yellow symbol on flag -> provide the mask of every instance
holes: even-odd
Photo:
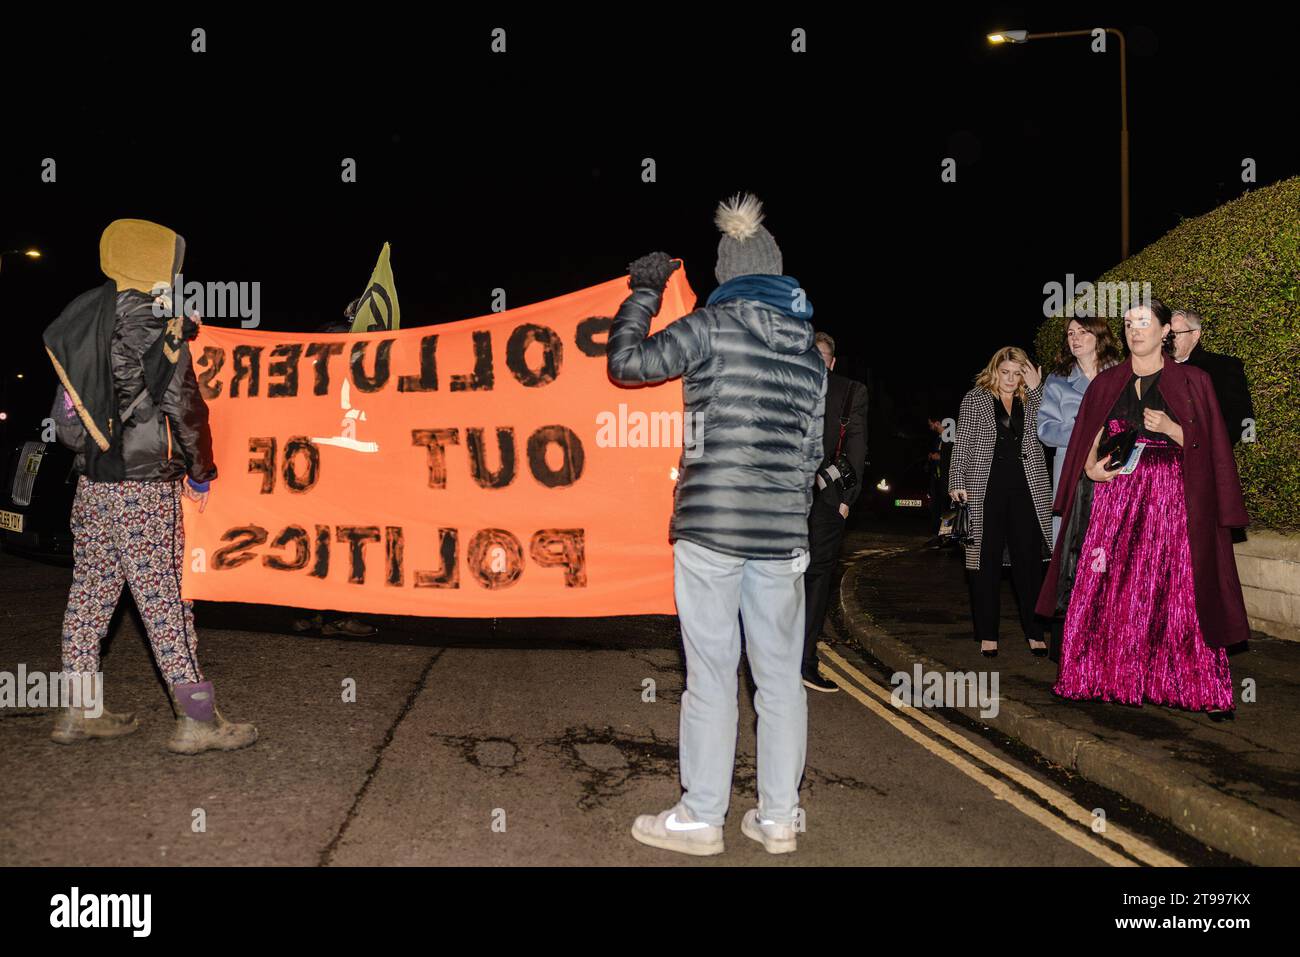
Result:
[[[397,330],[400,324],[400,312],[390,260],[390,245],[385,241],[365,292],[355,304],[352,332],[388,331]]]

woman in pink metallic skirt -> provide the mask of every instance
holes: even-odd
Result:
[[[1240,593],[1233,564],[1227,577],[1211,540],[1212,564],[1199,549],[1200,575],[1194,561],[1193,536],[1218,538],[1236,519],[1237,507],[1201,493],[1201,479],[1234,483],[1237,503],[1241,494],[1229,448],[1213,428],[1219,413],[1210,388],[1163,353],[1170,320],[1169,309],[1157,301],[1127,312],[1124,325],[1131,359],[1109,372],[1105,406],[1089,409],[1090,431],[1076,437],[1091,445],[1082,464],[1081,501],[1091,492],[1091,506],[1065,511],[1072,527],[1057,548],[1069,554],[1073,539],[1073,581],[1066,610],[1056,694],[1069,699],[1097,699],[1135,705],[1146,702],[1223,716],[1234,708],[1233,687],[1225,646],[1245,634],[1244,619],[1226,629],[1217,618],[1209,635],[1199,607],[1223,602],[1217,591]],[[1197,472],[1198,481],[1189,482],[1188,459]]]

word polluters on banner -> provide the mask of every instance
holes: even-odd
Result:
[[[452,373],[440,387],[437,352],[440,334],[427,334],[420,337],[418,369],[394,375],[393,346],[400,340],[393,334],[374,342],[363,339],[347,344],[337,335],[306,343],[283,343],[271,347],[249,344],[235,345],[230,351],[228,364],[227,348],[207,344],[195,364],[202,393],[208,401],[225,395],[231,399],[259,397],[265,381],[265,395],[270,398],[295,397],[309,385],[313,395],[330,395],[332,375],[342,372],[354,388],[365,394],[387,390],[405,393],[436,392],[443,386],[450,392],[494,390],[498,378],[492,331],[473,332],[473,370]],[[563,342],[556,330],[529,322],[516,327],[506,339],[505,366],[519,384],[530,389],[547,385],[558,377],[564,355]],[[584,356],[605,358],[605,336],[613,320],[607,317],[590,317],[578,323],[574,345]],[[304,360],[311,365],[311,372],[305,376],[300,373]],[[347,351],[348,358],[335,366],[331,361]],[[348,334],[349,341],[360,337]]]

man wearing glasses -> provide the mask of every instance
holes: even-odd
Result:
[[[1202,317],[1192,310],[1178,310],[1173,313],[1171,325],[1173,332],[1175,361],[1203,369],[1210,375],[1215,393],[1226,422],[1228,433],[1233,446],[1242,441],[1248,427],[1246,420],[1253,420],[1254,414],[1248,384],[1241,361],[1235,357],[1209,352],[1200,345]]]

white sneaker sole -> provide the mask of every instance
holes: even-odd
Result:
[[[821,687],[811,682],[807,679],[802,679],[803,685],[808,689],[824,693],[832,693],[839,692],[841,689],[837,686],[826,688],[828,687]]]
[[[783,839],[774,839],[765,834],[757,823],[751,823],[750,818],[746,817],[742,822],[742,834],[763,845],[767,852],[773,854],[791,853],[797,849],[797,838]]]
[[[695,856],[713,856],[724,853],[725,845],[722,841],[712,844],[663,838],[640,831],[634,825],[631,830],[632,837],[637,841],[645,845]]]

